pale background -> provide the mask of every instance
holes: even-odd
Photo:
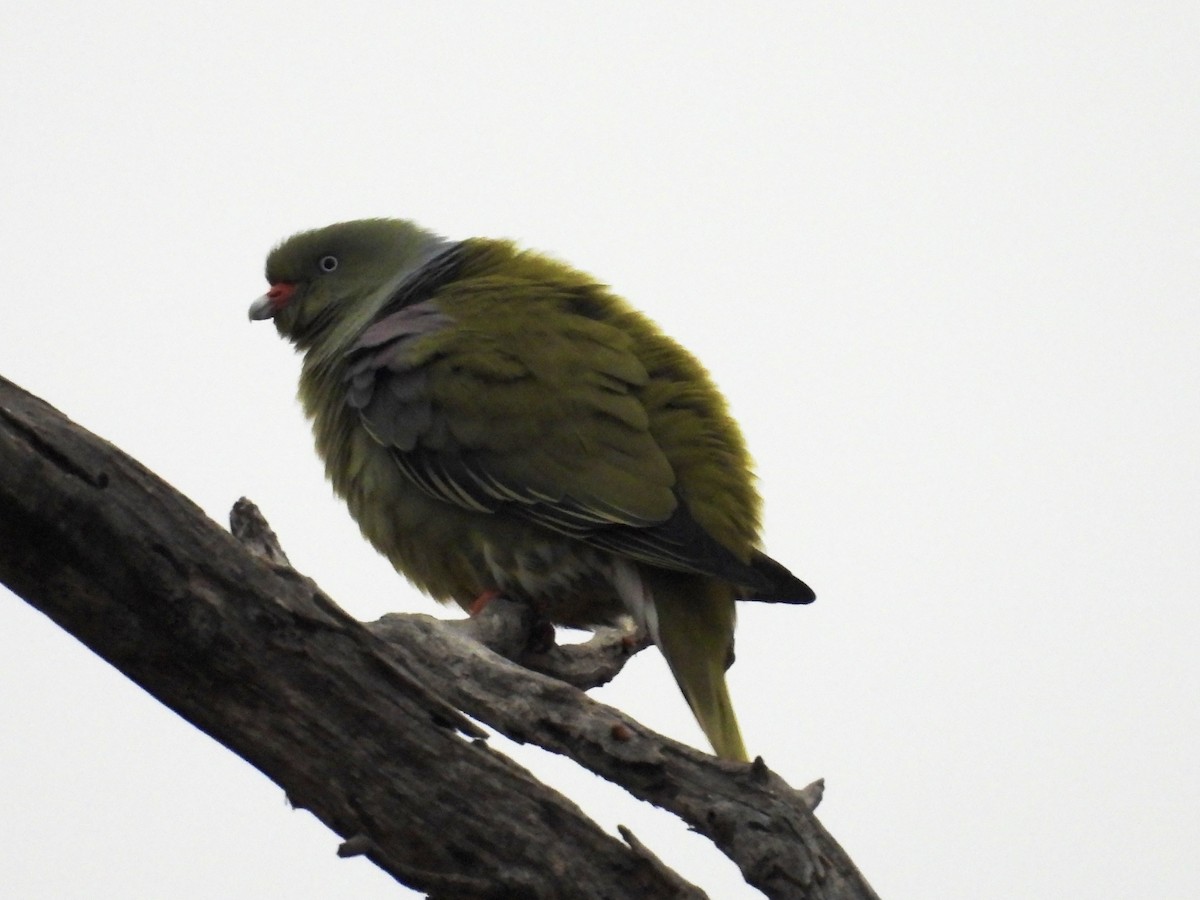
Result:
[[[821,817],[885,899],[1200,896],[1197,564],[1200,438],[1200,16],[1194,3],[775,4],[101,3],[8,2],[0,35],[2,142],[0,371],[140,459],[221,520],[242,493],[261,504],[295,563],[357,617],[434,609],[373,554],[328,489],[294,398],[298,361],[269,325],[246,322],[268,248],[293,231],[366,215],[408,216],[452,237],[508,236],[561,257],[611,283],[703,358],[726,393],[754,451],[767,504],[765,544],[818,590],[814,607],[745,606],[731,683],[749,746],[796,785],[827,778]],[[0,884],[12,898],[410,896],[365,861],[335,858],[336,838],[257,772],[141,692],[19,599],[0,594]],[[518,757],[580,800],[605,829],[623,823],[717,899],[756,896],[702,839],[564,763],[523,750]],[[682,740],[702,741],[658,656],[646,652],[601,697]]]

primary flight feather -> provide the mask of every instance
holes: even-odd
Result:
[[[404,220],[375,219],[342,223],[294,235],[270,252],[265,272],[271,288],[250,307],[251,319],[268,319],[304,353],[299,394],[333,485],[372,544],[420,589],[466,608],[493,591],[532,604],[547,621],[579,628],[603,624],[630,612],[662,651],[685,697],[719,756],[745,760],[746,753],[724,681],[733,654],[734,601],[743,598],[807,604],[815,598],[810,588],[758,548],[759,502],[742,436],[705,370],[691,355],[603,285],[564,264],[496,240],[447,241]]]

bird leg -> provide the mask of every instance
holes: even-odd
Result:
[[[502,591],[498,589],[493,588],[484,590],[470,605],[467,609],[468,615],[474,618],[481,614],[491,601],[502,595]]]

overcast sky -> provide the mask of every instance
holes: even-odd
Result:
[[[765,547],[817,589],[813,607],[743,606],[731,686],[748,746],[796,786],[827,778],[820,816],[884,898],[1189,897],[1200,893],[1194,850],[1200,838],[1200,627],[1196,601],[1200,534],[1200,13],[1194,3],[819,4],[71,3],[12,1],[0,27],[2,305],[0,371],[157,471],[221,522],[241,494],[259,502],[295,563],[356,617],[437,609],[374,555],[328,487],[294,396],[299,361],[269,325],[245,320],[270,246],[296,230],[368,215],[406,216],[447,235],[511,237],[589,270],[649,313],[707,363],[748,435],[766,501]],[[0,882],[10,898],[411,896],[364,860],[337,860],[337,838],[258,772],[166,709],[6,591],[0,594]],[[716,898],[758,897],[703,840],[569,765],[522,748],[516,756],[581,801],[604,829],[623,824]],[[645,652],[600,696],[669,735],[704,745],[659,656]]]

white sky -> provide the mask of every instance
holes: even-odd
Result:
[[[261,504],[295,563],[356,616],[435,610],[370,551],[324,481],[294,396],[298,361],[270,326],[246,322],[268,248],[298,229],[366,215],[407,216],[453,237],[508,236],[557,255],[609,282],[703,358],[728,396],[756,456],[767,506],[766,547],[818,590],[814,607],[744,606],[732,686],[748,745],[797,786],[827,777],[822,818],[884,898],[1185,897],[1200,894],[1197,580],[1200,333],[1200,12],[1190,3],[766,4],[127,3],[12,2],[0,32],[2,326],[0,371],[152,467],[220,521],[242,493]],[[409,896],[368,863],[335,858],[336,838],[253,769],[159,705],[18,599],[0,593],[0,879],[9,898]],[[524,750],[518,757],[580,799],[605,829],[623,823],[716,898],[757,897],[706,843],[567,764]],[[703,741],[659,658],[646,652],[601,697],[683,740]]]

